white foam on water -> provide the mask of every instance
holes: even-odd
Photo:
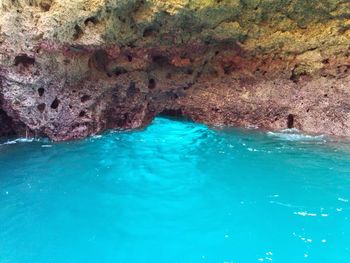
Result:
[[[346,203],[350,201],[347,199],[342,198],[338,198],[338,201],[345,202],[346,202]]]
[[[259,150],[252,148],[247,148],[248,151],[253,152],[258,152]]]
[[[323,135],[314,135],[316,136],[301,133],[298,129],[292,128],[294,129],[286,129],[276,132],[267,132],[267,135],[272,137],[276,137],[283,140],[290,141],[320,141],[325,142],[325,136]]]
[[[295,215],[304,216],[309,216],[314,217],[318,215],[315,213],[311,213],[304,211],[300,211],[302,212],[296,212],[292,213]]]
[[[245,127],[248,129],[256,130],[260,128],[256,125],[254,125],[250,124]]]
[[[9,145],[19,143],[23,143],[32,142],[35,140],[32,138],[30,139],[26,138],[18,138],[14,140],[10,140],[6,142],[2,143],[2,145]]]
[[[296,208],[301,209],[304,207],[300,206],[287,203],[284,203],[276,201],[268,201],[272,204],[274,204],[282,206],[292,208]]]
[[[8,141],[2,144],[0,145],[5,145],[16,144],[16,141]]]
[[[20,143],[24,143],[39,142],[43,140],[36,138],[16,138],[18,139],[10,140],[9,140],[5,142],[0,144],[0,146],[3,145],[10,145]]]

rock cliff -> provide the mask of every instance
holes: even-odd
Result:
[[[47,136],[54,140],[66,140],[84,137],[110,128],[121,129],[132,129],[144,127],[159,113],[184,116],[196,121],[211,125],[249,127],[272,130],[295,127],[305,132],[344,136],[350,136],[350,2],[346,0],[95,0],[0,0],[0,135],[22,135],[26,132],[34,136]]]

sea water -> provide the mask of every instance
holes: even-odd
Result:
[[[215,129],[189,122],[162,118],[158,118],[146,130],[131,132],[111,132],[79,141],[59,143],[53,143],[47,140],[17,140],[4,142],[0,146],[0,263],[101,262],[135,263],[139,262],[166,263],[227,262],[242,263],[265,262],[296,263],[302,262],[319,263],[350,263],[350,145],[347,141],[337,142],[327,137],[302,135],[296,129],[272,133],[253,131]]]

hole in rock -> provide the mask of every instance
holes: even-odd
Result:
[[[307,73],[305,72],[298,72],[297,73],[296,68],[292,70],[292,73],[290,77],[290,80],[295,83],[298,84],[302,78],[303,77],[307,76]]]
[[[56,98],[55,98],[50,107],[53,109],[57,109],[60,103],[60,101]]]
[[[79,113],[79,117],[83,117],[87,114],[86,113],[85,111],[82,111]]]
[[[287,118],[287,128],[291,129],[292,128],[294,127],[294,116],[293,114],[289,114]]]
[[[46,12],[50,10],[52,2],[52,0],[42,0],[39,5],[41,5],[39,6],[43,9],[42,10]]]
[[[46,105],[45,103],[42,103],[38,105],[37,108],[39,112],[43,113],[45,109]]]
[[[15,66],[19,66],[17,65],[21,64],[26,67],[30,65],[33,65],[35,63],[35,59],[30,57],[29,56],[25,54],[21,54],[21,55],[16,56],[14,62]]]
[[[161,55],[156,55],[152,57],[153,64],[154,63],[155,63],[160,66],[165,66],[170,64],[169,61],[168,57]]]
[[[125,68],[121,67],[116,67],[113,71],[116,76],[120,76],[119,75],[127,73],[127,70]]]
[[[87,95],[83,95],[81,98],[81,102],[84,103],[90,100],[91,98],[91,96]]]
[[[156,82],[152,77],[150,80],[149,78],[148,88],[151,89],[155,89],[156,87]]]
[[[45,91],[45,89],[44,88],[40,88],[36,91],[38,91],[38,95],[41,97],[42,97]]]
[[[132,62],[133,58],[131,55],[128,55],[126,56],[129,62]]]
[[[80,38],[83,34],[83,32],[79,25],[75,25],[74,29],[75,31],[73,35],[73,39],[76,40]]]
[[[227,65],[229,66],[224,66],[223,68],[225,76],[226,75],[227,75],[231,74],[234,70],[234,66],[232,65]]]
[[[152,28],[148,28],[144,30],[143,33],[143,37],[151,37],[153,34],[154,36],[155,30]]]
[[[191,88],[193,84],[189,83],[189,84],[183,87],[183,90],[187,90]]]
[[[85,25],[88,25],[89,23],[96,24],[99,22],[97,18],[95,17],[91,17],[87,18],[84,22]]]

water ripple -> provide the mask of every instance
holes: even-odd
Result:
[[[190,122],[157,118],[152,125],[143,131],[127,132],[112,131],[75,142],[54,143],[47,140],[17,141],[0,145],[0,262],[222,262],[309,262],[313,263],[328,262],[347,263],[350,256],[350,204],[350,148],[348,143],[335,141],[328,138],[303,135],[294,130],[268,134],[254,130],[225,129],[215,130]]]

